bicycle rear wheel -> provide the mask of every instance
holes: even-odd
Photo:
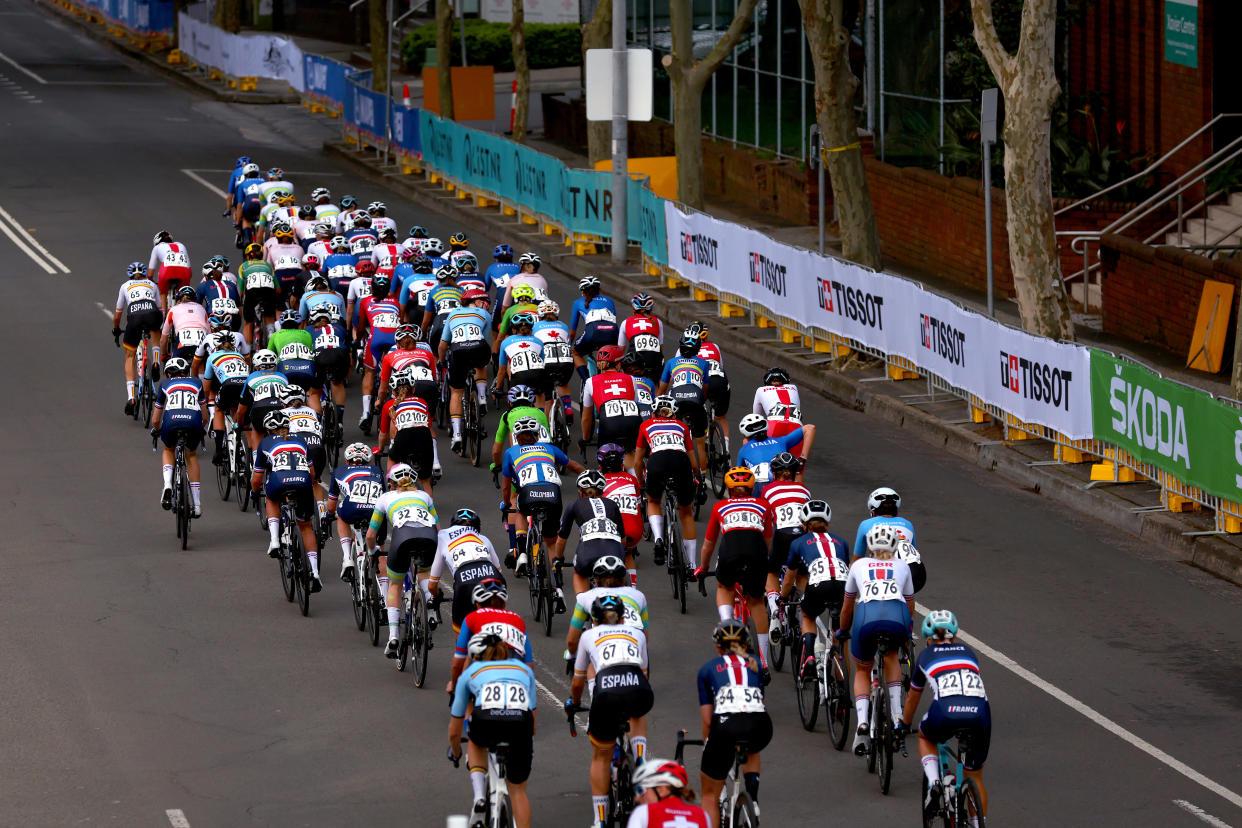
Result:
[[[327,399],[323,403],[323,428],[325,445],[329,469],[334,468],[338,465],[341,446],[341,442],[336,407],[333,401],[329,387],[325,389]]]
[[[365,596],[360,588],[359,579],[361,575],[356,564],[350,571],[349,582],[351,601],[356,628],[361,632],[365,629],[367,617],[366,613]]]
[[[536,546],[530,542],[531,537],[528,533],[525,540],[527,559],[527,577],[530,603],[533,620],[537,622],[541,620],[543,606],[541,572],[535,557]]]
[[[231,458],[223,457],[221,463],[215,466],[215,474],[221,501],[228,502],[233,483],[231,464]]]
[[[834,647],[827,655],[827,660],[824,666],[826,673],[826,687],[827,695],[824,702],[826,722],[831,743],[837,751],[843,751],[848,737],[852,706],[852,697],[850,692],[848,668],[839,649]]]
[[[302,616],[306,617],[309,613],[310,591],[310,581],[311,575],[308,558],[303,547],[300,531],[294,526],[292,538],[291,551],[293,556],[292,563],[296,596],[299,609]]]
[[[876,769],[881,793],[886,795],[890,792],[893,764],[893,734],[891,717],[887,705],[885,705],[878,725],[875,749],[876,753]]]
[[[234,448],[234,466],[237,476],[235,483],[235,494],[240,511],[246,511],[252,495],[250,487],[251,461],[247,446],[245,442],[244,435],[239,433],[236,437]]]
[[[982,795],[975,780],[966,776],[962,781],[962,785],[957,798],[957,824],[969,828],[986,828],[986,818],[983,812],[983,800]]]
[[[428,652],[430,645],[430,627],[428,619],[429,608],[426,602],[426,597],[420,588],[417,592],[414,611],[411,616],[412,622],[413,677],[415,686],[419,688],[423,687],[425,681],[428,661]]]
[[[718,499],[724,496],[725,488],[724,473],[728,470],[729,458],[725,445],[723,432],[718,422],[713,419],[708,432],[707,453],[708,466],[707,473],[713,492]]]
[[[380,596],[378,585],[375,581],[373,576],[367,578],[367,611],[369,619],[369,636],[372,646],[378,646],[381,636],[381,627],[386,626],[385,613],[385,596]]]
[[[541,554],[543,561],[542,587],[543,605],[543,624],[545,636],[551,637],[553,617],[555,613],[555,586],[551,571],[551,565],[546,548],[541,548]],[[540,539],[540,546],[544,545],[542,539]]]
[[[191,492],[187,469],[183,466],[179,466],[177,470],[176,493],[174,497],[176,503],[178,527],[178,536],[180,537],[182,550],[187,549],[192,507]]]
[[[401,611],[398,622],[398,641],[397,668],[399,672],[405,672],[414,642],[414,614],[413,607],[406,604],[407,596],[403,595]]]
[[[813,731],[817,719],[820,701],[819,694],[819,685],[817,672],[819,668],[816,664],[809,671],[809,675],[805,675],[800,666],[794,663],[794,682],[800,719],[804,730]]]
[[[283,592],[288,602],[293,602],[295,598],[295,591],[292,550],[290,546],[282,544],[278,561]]]
[[[731,828],[759,828],[759,816],[757,808],[747,792],[744,790],[739,793],[732,812]]]
[[[687,563],[682,542],[682,533],[679,510],[671,486],[666,486],[662,507],[665,524],[664,529],[664,536],[668,558],[668,570],[674,599],[678,602],[680,613],[685,614],[687,610],[686,597],[686,581]]]

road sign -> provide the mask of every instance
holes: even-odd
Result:
[[[586,56],[586,117],[592,121],[610,121],[613,117],[612,97],[613,49],[589,49]],[[652,52],[648,49],[629,49],[627,59],[627,119],[631,121],[651,121],[653,116],[653,75]]]

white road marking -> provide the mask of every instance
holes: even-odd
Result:
[[[56,270],[43,260],[16,235],[5,222],[0,222],[0,230],[12,240],[14,244],[48,274],[55,275]]]
[[[0,59],[12,66],[16,69],[42,85],[75,86],[157,86],[164,85],[160,82],[128,81],[50,81],[20,64],[0,51]]]
[[[193,180],[199,183],[213,193],[217,195],[221,198],[227,198],[227,192],[212,184],[192,170],[183,168],[181,171]]]
[[[0,207],[0,223],[0,227],[5,227],[5,232],[29,255],[34,258],[50,273],[56,272],[48,266],[46,261],[39,260],[29,248],[18,242],[11,232],[5,226],[5,221],[28,242],[30,246],[37,250],[58,269],[64,274],[68,275],[72,272],[58,259],[45,248],[18,222],[6,211]]]
[[[1200,819],[1204,822],[1217,828],[1232,828],[1229,824],[1207,813],[1202,809],[1185,800],[1178,799],[1172,801],[1175,805]]]
[[[959,632],[957,637],[985,656],[1091,721],[1190,780],[1224,799],[1237,807],[1242,808],[1242,796],[1208,777],[1126,729],[1083,702],[1072,696],[1019,664],[1008,656],[985,644],[977,638],[964,632]],[[919,613],[926,615],[931,610],[920,604],[915,605]]]
[[[167,809],[165,813],[172,827],[173,828],[191,828],[191,825],[181,809]]]
[[[0,51],[0,59],[8,63],[16,69],[39,83],[46,85],[48,82],[44,78],[16,62],[16,61],[6,55]]]
[[[104,315],[110,318],[113,316],[114,312],[115,311],[111,310],[101,302],[95,302],[96,305],[101,311]]]

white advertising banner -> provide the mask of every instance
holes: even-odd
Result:
[[[580,23],[580,13],[578,0],[524,0],[524,18],[527,23]],[[492,22],[509,22],[512,17],[512,0],[480,0],[480,13],[483,19]]]
[[[217,68],[232,77],[259,77],[283,80],[299,92],[304,91],[304,63],[301,49],[292,41],[271,35],[235,35],[182,13],[179,17],[179,37],[178,48],[197,63]]]
[[[882,353],[904,357],[919,367],[1027,422],[1048,426],[1075,440],[1092,436],[1088,349],[1029,335],[969,310],[909,280],[780,243],[756,231],[699,213],[684,213],[668,201],[665,208],[669,266],[690,281],[739,298],[753,306],[801,325],[845,337]]]

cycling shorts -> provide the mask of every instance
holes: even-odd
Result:
[[[430,566],[434,558],[437,546],[438,534],[435,527],[415,526],[405,526],[394,530],[387,551],[387,568],[391,576],[402,576],[409,570],[412,563],[419,569],[424,569]]]
[[[838,617],[844,598],[844,581],[824,581],[812,586],[808,585],[800,605],[803,615],[810,620],[820,616],[826,611],[832,611],[834,617]]]
[[[549,389],[547,375],[544,369],[531,369],[514,374],[510,374],[508,380],[509,388],[519,385],[525,385],[529,387],[537,394],[546,394]]]
[[[628,453],[635,451],[638,433],[642,424],[642,418],[638,416],[614,416],[612,417],[600,417],[597,422],[598,442],[600,446],[612,443],[619,445]]]
[[[170,449],[175,448],[179,435],[185,435],[187,452],[195,452],[204,439],[204,428],[198,416],[188,417],[178,417],[172,420],[166,415],[161,421],[160,438],[164,446]]]
[[[472,744],[489,749],[505,742],[508,746],[505,756],[506,779],[512,784],[520,784],[529,780],[533,761],[533,742],[534,720],[530,711],[486,710],[475,708],[469,719],[469,739]]]
[[[192,364],[195,357],[195,353],[197,349],[197,345],[191,345],[179,346],[170,344],[169,351],[167,355],[169,358],[178,357],[183,359]]]
[[[705,407],[701,400],[682,400],[677,402],[677,418],[686,424],[694,438],[700,438],[706,436],[707,426],[707,419]]]
[[[413,467],[419,480],[431,477],[433,465],[433,442],[430,429],[422,427],[410,427],[398,430],[389,449],[389,459],[391,464],[406,463]]]
[[[247,419],[251,427],[258,433],[264,435],[267,433],[262,423],[265,416],[272,411],[283,408],[283,402],[278,399],[274,400],[266,400],[253,404],[247,411]]]
[[[378,370],[384,356],[395,344],[395,331],[371,331],[364,354],[363,366],[370,370]]]
[[[286,376],[290,383],[296,385],[307,392],[322,388],[323,384],[318,371],[317,364],[310,360],[289,360],[279,363],[279,370]]]
[[[517,499],[518,509],[521,514],[530,517],[538,509],[545,510],[545,520],[541,527],[543,538],[554,538],[559,532],[560,517],[563,511],[560,486],[555,483],[535,483],[523,487],[519,490]]]
[[[861,663],[869,663],[874,660],[877,650],[877,639],[881,636],[887,636],[893,639],[894,648],[909,638],[911,622],[909,610],[905,600],[892,600],[872,601],[858,604],[852,627],[850,647],[851,655]]]
[[[158,333],[162,326],[162,316],[157,307],[128,315],[122,341],[125,346],[130,349],[136,349],[145,332]]]
[[[744,745],[750,755],[758,753],[770,743],[773,733],[771,718],[767,712],[751,712],[712,717],[709,727],[709,733],[702,752],[701,761],[701,774],[715,780],[725,780],[732,768],[737,746]]]
[[[927,574],[924,562],[920,561],[908,564],[911,574],[913,590],[916,594],[926,585]]]
[[[727,378],[723,376],[713,376],[709,375],[707,379],[706,398],[711,401],[716,416],[722,417],[727,414],[731,399],[731,387]]]
[[[275,271],[275,277],[282,297],[288,297],[296,295],[301,296],[297,291],[299,278],[303,273],[302,269],[285,268]]]
[[[315,510],[315,504],[310,472],[296,471],[269,472],[265,486],[265,494],[267,498],[277,503],[281,502],[287,493],[291,493],[295,496],[294,509],[296,519],[303,522],[310,521]]]
[[[613,555],[622,559],[625,555],[623,544],[606,540],[593,540],[579,545],[572,559],[574,571],[577,575],[589,581],[593,575],[593,569],[596,562],[605,556]]]
[[[477,342],[458,344],[450,344],[449,353],[448,381],[451,388],[459,390],[466,388],[468,377],[474,369],[485,367],[491,360],[491,351],[486,342]]]
[[[767,564],[768,552],[763,533],[757,530],[734,530],[721,536],[717,567],[717,579],[719,584],[731,589],[739,583],[744,593],[750,598],[763,599],[766,592]]]
[[[653,693],[646,677],[639,667],[631,664],[606,668],[596,674],[593,686],[594,690],[589,713],[588,733],[591,743],[597,747],[608,745],[616,740],[622,731],[622,722],[644,716],[652,709],[654,701]]]
[[[616,345],[619,327],[614,323],[593,322],[586,325],[574,341],[573,346],[575,350],[579,355],[584,357],[592,355],[600,348],[609,345]]]
[[[788,560],[789,548],[793,541],[804,533],[799,529],[776,529],[773,534],[768,562],[768,572],[773,573],[779,573]]]
[[[674,489],[679,506],[692,506],[696,491],[690,457],[684,452],[670,449],[653,452],[647,459],[646,482],[646,490],[650,499],[656,503],[660,503],[668,479],[673,478],[675,482]]]
[[[222,383],[217,379],[213,379],[212,383],[215,394],[215,403],[217,407],[229,413],[235,409],[245,388],[245,378],[237,377],[226,380]]]
[[[991,725],[989,702],[985,699],[961,695],[934,700],[919,725],[919,732],[923,737],[936,744],[947,742],[957,734],[963,753],[963,765],[966,770],[975,771],[981,770],[989,754]],[[952,710],[965,712],[948,712]]]
[[[158,289],[161,295],[171,292],[174,286],[174,282],[181,286],[187,286],[192,284],[193,276],[191,269],[187,267],[173,266],[161,266],[158,275]]]
[[[348,348],[334,348],[316,353],[315,360],[318,371],[324,382],[340,383],[344,381],[348,375],[350,364],[350,357]]]
[[[463,563],[454,574],[454,581],[451,616],[452,628],[458,632],[465,617],[475,609],[472,598],[472,593],[475,586],[483,580],[491,578],[505,581],[502,573],[488,559]],[[514,657],[522,658],[521,653]]]
[[[663,354],[658,351],[632,351],[637,359],[642,375],[655,381],[658,381],[662,373],[664,363]]]
[[[243,302],[243,317],[244,321],[252,324],[261,322],[263,318],[274,317],[278,301],[275,289],[266,287],[247,290]],[[261,309],[258,315],[256,309]]]
[[[307,439],[309,435],[297,435],[302,437],[308,448],[308,455],[312,468],[312,473],[317,480],[320,477],[326,464],[326,450],[321,442],[317,440],[312,443],[312,439]]]
[[[241,212],[242,218],[251,223],[255,222],[260,218],[263,206],[263,201],[258,198],[248,198],[243,202]]]
[[[414,386],[414,395],[423,401],[426,405],[428,409],[430,419],[434,420],[438,407],[440,392],[440,387],[439,383],[433,380],[417,380]]]

